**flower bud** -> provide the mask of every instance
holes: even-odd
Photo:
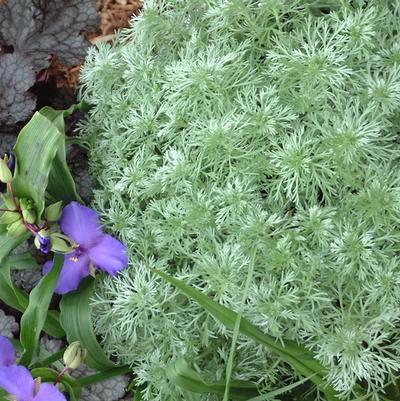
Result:
[[[2,194],[1,195],[2,199],[5,207],[10,210],[15,210],[17,206],[18,205],[15,205],[14,201],[11,195],[4,193]]]
[[[31,224],[35,223],[36,219],[36,214],[34,210],[30,209],[30,210],[25,209],[21,211],[23,212],[22,213],[24,220]]]
[[[13,237],[17,237],[23,234],[27,231],[27,229],[24,224],[22,219],[19,219],[19,220],[7,226],[7,230],[8,236]]]
[[[0,158],[0,181],[4,183],[8,183],[12,181],[13,179],[13,175],[7,164],[7,163],[4,159]]]
[[[11,224],[21,219],[21,215],[17,212],[9,212],[7,211],[3,213],[0,218],[0,224]]]
[[[50,222],[56,222],[60,219],[62,212],[62,201],[60,201],[55,203],[48,206],[45,210],[45,219]]]
[[[33,201],[30,199],[29,199],[24,198],[20,199],[20,208],[23,210],[29,210],[33,209]]]
[[[72,369],[76,369],[83,363],[86,356],[86,350],[82,349],[81,345],[79,341],[75,341],[69,345],[64,353],[63,358],[64,363],[67,368]]]
[[[52,247],[51,248],[52,251],[58,253],[66,254],[70,253],[74,250],[74,246],[75,244],[71,239],[64,235],[59,233],[55,233],[50,235]]]
[[[45,229],[39,231],[35,238],[34,242],[37,249],[39,249],[42,253],[47,254],[51,251],[51,249],[52,245],[50,235]]]

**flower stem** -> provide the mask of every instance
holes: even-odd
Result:
[[[19,213],[19,211],[17,210],[12,210],[4,208],[0,208],[0,211],[9,212]]]
[[[69,369],[68,367],[64,367],[62,371],[60,372],[55,381],[55,385],[56,384],[60,383],[64,376],[68,371]]]
[[[8,183],[7,184],[7,188],[9,193],[11,194],[13,202],[16,208],[16,209],[20,211],[19,206],[18,208],[18,203],[17,203],[15,194],[13,188],[12,183],[10,182]]]

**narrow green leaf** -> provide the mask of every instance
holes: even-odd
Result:
[[[83,377],[77,380],[77,382],[81,387],[90,385],[107,380],[113,377],[127,374],[131,372],[131,370],[128,366],[125,366],[121,367],[117,367],[104,371],[88,376]]]
[[[185,359],[183,357],[167,368],[166,374],[169,380],[176,385],[184,389],[194,393],[212,393],[224,395],[226,389],[226,385],[225,381],[216,382],[210,383],[205,381],[201,376],[201,375],[191,368],[189,366]],[[230,396],[232,400],[242,400],[244,401],[259,394],[257,390],[257,386],[253,383],[249,382],[230,380]]]
[[[182,396],[185,401],[202,401],[202,397],[201,394],[197,393],[189,392],[191,391],[183,390],[181,389],[180,391]],[[136,400],[137,399],[133,400],[136,401]],[[142,399],[141,397],[140,400]]]
[[[16,310],[23,312],[26,310],[29,304],[29,296],[23,291],[15,286],[12,282],[10,275],[10,267],[6,259],[0,267],[0,299],[6,304]],[[64,337],[65,333],[59,322],[59,311],[50,310],[47,313],[46,321],[43,329],[47,333],[52,336],[57,338]]]
[[[97,341],[93,328],[91,317],[90,297],[92,296],[94,289],[94,282],[93,278],[89,277],[82,282],[78,290],[64,295],[60,303],[61,319],[61,324],[67,334],[68,343],[75,341],[80,341],[82,347],[87,350],[87,356],[85,362],[88,366],[96,370],[102,371],[115,367],[115,364],[110,361]]]
[[[17,237],[9,237],[6,232],[0,232],[0,265],[1,265],[3,261],[9,254],[9,253],[19,245],[29,238],[30,234],[28,233],[25,234]]]
[[[235,351],[236,351],[236,346],[240,330],[240,325],[244,308],[245,303],[248,296],[249,291],[251,282],[253,278],[255,258],[257,253],[254,250],[253,252],[247,274],[246,282],[244,288],[242,298],[241,300],[239,313],[237,313],[232,339],[231,347],[227,363],[226,370],[226,385],[224,394],[223,401],[228,401],[229,399],[231,383],[231,379],[233,370]]]
[[[135,392],[133,401],[142,401],[143,397],[142,396],[141,390],[140,389],[136,389]],[[191,400],[186,400],[189,401]]]
[[[38,216],[41,216],[44,209],[45,192],[47,187],[49,174],[52,167],[53,161],[59,149],[63,143],[63,133],[57,128],[55,124],[44,115],[39,112],[36,112],[26,126],[21,130],[14,148],[17,162],[17,173],[13,185],[15,192],[18,197],[24,197],[32,199],[36,206]]]
[[[308,378],[303,378],[303,379],[291,384],[278,389],[279,390],[272,391],[247,400],[248,401],[270,401],[274,400],[278,396],[285,393],[289,392],[293,390],[297,387],[303,384],[312,378],[310,377],[306,377]]]
[[[28,252],[26,253],[15,255],[10,255],[8,259],[8,260],[11,270],[28,270],[40,268],[35,258]]]
[[[68,109],[59,111],[49,107],[42,108],[39,112],[53,123],[62,134],[61,142],[51,168],[49,178],[47,189],[47,193],[53,198],[57,200],[62,200],[66,203],[75,200],[81,200],[77,193],[74,181],[67,164],[66,159],[66,148],[65,127],[64,118],[72,114],[76,109],[78,105],[73,105]]]
[[[38,215],[41,216],[44,209],[45,194],[47,193],[56,200],[62,200],[66,203],[75,200],[80,200],[76,190],[74,182],[66,162],[65,145],[65,131],[64,116],[70,115],[76,106],[72,106],[69,110],[58,111],[46,106],[37,112],[19,134],[14,150],[17,160],[17,173],[13,185],[17,196],[31,198],[35,203]]]
[[[23,347],[24,351],[21,357],[20,363],[28,366],[36,355],[38,348],[40,334],[44,326],[48,309],[56,287],[60,272],[64,262],[64,256],[59,254],[55,254],[54,261],[54,266],[51,271],[44,276],[38,284],[31,292],[29,298],[29,304],[21,319],[21,323],[20,340]]]
[[[82,388],[77,382],[77,381],[70,376],[65,374],[60,382],[65,388],[68,392],[70,401],[78,401],[80,397]],[[36,368],[31,370],[32,376],[35,378],[41,378],[42,381],[47,382],[53,383],[57,380],[58,372],[52,369],[48,368]]]
[[[336,391],[328,385],[324,378],[326,371],[324,367],[315,359],[310,351],[291,340],[283,340],[279,341],[273,337],[264,333],[243,317],[240,321],[240,333],[249,337],[258,343],[267,347],[278,355],[301,375],[305,377],[311,377],[311,381],[324,393],[329,401],[337,401],[338,399]],[[193,299],[218,320],[224,324],[228,329],[233,329],[237,320],[237,313],[217,303],[205,294],[177,279],[159,270],[153,269],[151,270],[179,289],[187,296]]]

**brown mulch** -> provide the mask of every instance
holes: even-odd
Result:
[[[101,0],[100,4],[101,22],[98,31],[94,32],[85,32],[85,37],[93,44],[103,41],[110,41],[114,38],[116,30],[127,28],[132,17],[139,14],[142,7],[142,0]],[[50,76],[56,83],[57,88],[76,88],[78,82],[81,65],[70,67],[64,66],[55,56],[48,71]]]

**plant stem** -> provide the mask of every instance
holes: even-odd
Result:
[[[112,377],[125,374],[131,372],[131,370],[128,366],[125,366],[121,367],[115,368],[102,372],[98,373],[79,379],[76,381],[78,385],[82,386],[86,386],[99,382],[106,380]]]
[[[0,208],[0,211],[9,212],[19,213],[19,211],[17,210],[12,210],[4,208]]]
[[[34,365],[33,368],[41,366],[41,367],[50,365],[51,364],[61,359],[62,358],[65,351],[65,349],[63,349],[53,354],[39,362]]]

